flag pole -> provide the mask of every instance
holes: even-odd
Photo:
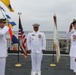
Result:
[[[54,63],[54,45],[53,43],[53,47],[52,56],[52,63],[50,65],[51,67],[55,67],[57,65],[55,64]]]
[[[17,67],[21,67],[22,66],[19,62],[19,55],[20,43],[20,39],[18,37],[19,42],[18,43],[18,60],[17,64],[14,65]],[[18,12],[19,17],[21,17],[19,16],[23,13]]]

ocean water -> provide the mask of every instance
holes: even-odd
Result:
[[[68,53],[69,51],[69,49],[67,41],[67,33],[64,31],[59,31],[58,34],[58,36],[60,48],[61,51],[66,51],[68,48]],[[46,50],[48,51],[52,51],[53,49],[53,35],[54,35],[53,31],[44,31],[46,39]],[[9,34],[6,35],[8,46],[8,48],[9,46],[12,51],[12,46],[10,40]],[[18,32],[16,31],[14,31],[14,33],[16,36],[17,38],[18,36]],[[28,33],[32,31],[25,31],[26,37]],[[17,46],[17,45],[16,44],[16,46]]]
[[[42,31],[45,33],[46,39],[53,39],[54,34],[53,31]],[[58,31],[58,38],[61,39],[67,39],[67,33],[64,31]],[[14,31],[14,33],[18,38],[18,32],[16,31]],[[25,31],[26,37],[28,33],[33,31]],[[8,38],[10,38],[8,33],[6,36]]]

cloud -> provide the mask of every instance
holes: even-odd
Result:
[[[14,13],[10,13],[9,12],[8,10],[7,13],[9,13],[11,17],[12,17],[12,19],[16,21],[17,25],[15,28],[14,26],[14,30],[18,29],[18,16],[17,13],[20,12],[22,13],[21,17],[23,28],[24,26],[24,29],[28,30],[32,30],[32,24],[36,22],[38,22],[41,26],[41,28],[39,29],[46,31],[48,30],[49,31],[53,30],[53,23],[54,25],[53,19],[53,15],[56,14],[57,18],[57,23],[59,32],[60,31],[62,31],[62,27],[64,28],[63,30],[66,31],[68,29],[69,25],[72,21],[75,17],[76,19],[76,12],[75,8],[76,4],[76,0],[11,0],[11,4],[15,11]],[[2,6],[5,8],[3,5]]]

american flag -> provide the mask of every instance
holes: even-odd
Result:
[[[26,58],[27,58],[26,45],[26,37],[22,27],[20,16],[19,17],[19,26],[18,37],[20,41],[20,47],[23,51],[25,59]]]

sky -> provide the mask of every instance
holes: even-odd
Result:
[[[20,16],[22,24],[23,30],[26,31],[32,31],[33,29],[32,25],[35,23],[41,24],[40,25],[40,31],[53,31],[54,29],[54,25],[53,16],[56,15],[57,19],[57,23],[58,31],[68,31],[70,23],[74,20],[72,19],[76,19],[76,8],[75,10],[76,6],[76,0],[10,0],[10,3],[12,7],[14,10],[14,12],[10,12],[5,5],[1,2],[0,3],[1,6],[5,9],[7,14],[11,17],[12,20],[16,22],[16,26],[13,27],[13,31],[18,31],[18,26],[19,22],[18,22],[19,20],[18,19],[19,17],[18,12],[22,13]],[[3,17],[1,12],[0,11],[0,16]]]

